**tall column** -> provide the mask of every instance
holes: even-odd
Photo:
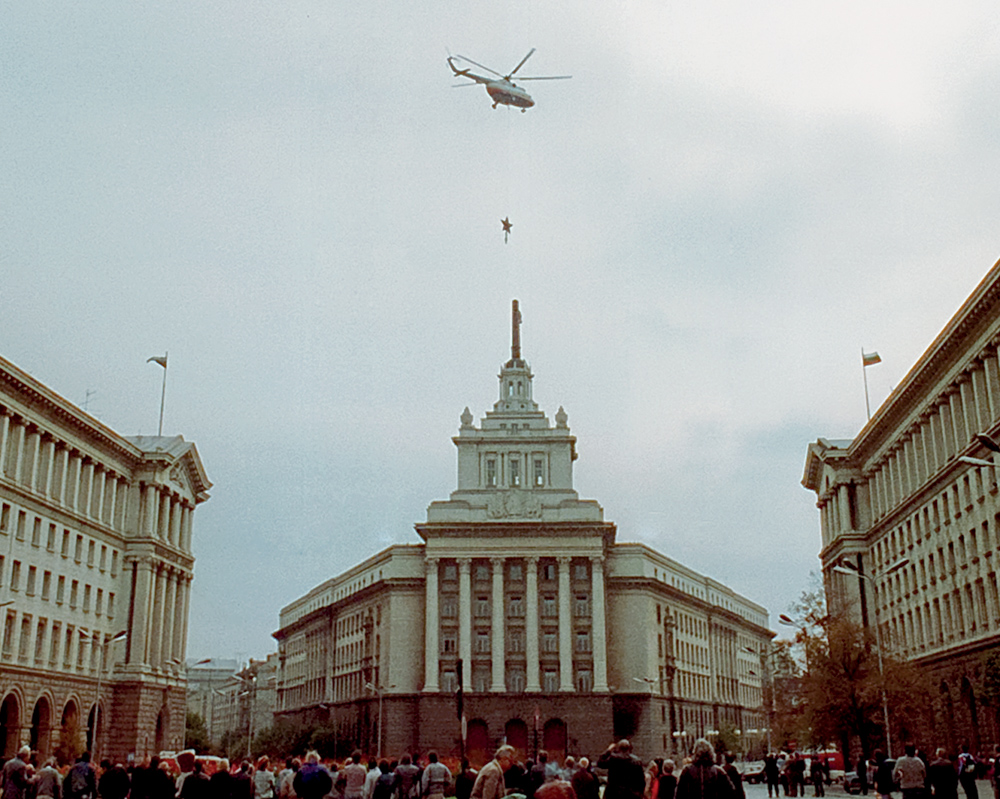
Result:
[[[58,490],[54,498],[58,504],[65,506],[67,502],[68,491],[67,488],[67,482],[69,475],[70,451],[68,448],[63,448],[58,451],[58,461],[57,472],[59,476],[59,483]]]
[[[44,441],[45,455],[45,469],[41,476],[41,483],[39,487],[40,491],[48,496],[52,496],[52,480],[54,472],[54,463],[56,455],[56,443],[54,438],[49,437]]]
[[[162,636],[164,617],[164,600],[166,576],[165,568],[159,564],[154,568],[153,577],[153,599],[151,609],[151,618],[149,642],[149,663],[158,669],[163,667],[163,658],[161,650]]]
[[[463,661],[463,689],[467,691],[470,684],[472,647],[471,643],[472,627],[471,584],[471,559],[461,557],[458,561],[459,575],[459,656]]]
[[[561,556],[557,558],[558,564],[558,612],[560,679],[560,692],[572,691],[574,687],[572,668],[572,641],[570,587],[570,570],[571,558],[567,556]]]
[[[171,502],[170,521],[170,533],[169,535],[170,543],[175,546],[180,547],[182,540],[182,529],[183,507],[179,499],[175,499]]]
[[[33,491],[37,490],[37,483],[39,459],[41,448],[41,432],[36,428],[28,430],[25,451],[25,457],[26,461],[25,466],[24,483],[29,489]]]
[[[82,514],[86,516],[93,516],[93,502],[92,504],[95,467],[93,461],[88,460],[83,465],[81,470],[80,489],[81,500],[79,509]]]
[[[153,571],[153,565],[151,561],[143,559],[132,562],[135,569],[134,590],[132,601],[132,615],[129,639],[128,654],[128,665],[138,665],[146,662],[146,649],[148,632],[149,606],[150,594],[152,590]]]
[[[439,562],[437,558],[427,557],[425,564],[426,573],[425,586],[425,665],[424,692],[439,692],[439,612],[439,593],[438,582]]]
[[[11,438],[10,445],[13,449],[12,456],[12,466],[11,471],[8,475],[14,482],[19,482],[21,478],[21,474],[24,457],[24,448],[26,429],[25,425],[23,421],[19,422],[15,420]]]
[[[506,691],[505,674],[505,638],[504,571],[505,559],[501,557],[491,558],[492,582],[491,669],[492,673],[491,692],[502,692]]]
[[[118,493],[120,487],[120,483],[118,475],[112,473],[108,483],[107,504],[105,516],[107,525],[115,529],[116,525],[116,520]]]
[[[0,410],[0,475],[6,474],[6,458],[8,449],[10,442],[10,416]]]
[[[594,677],[594,692],[608,692],[607,677],[606,613],[605,609],[603,556],[596,556],[591,558],[591,587],[592,599],[591,603]]]
[[[160,634],[162,638],[161,649],[162,657],[165,662],[178,657],[174,650],[173,641],[173,635],[176,613],[177,591],[177,575],[171,568],[166,571],[166,595],[164,605],[162,630]]]
[[[156,529],[157,535],[162,541],[169,541],[170,525],[170,509],[171,501],[168,493],[162,492],[159,497],[159,506],[158,525]]]
[[[180,635],[175,634],[175,641],[178,642],[174,649],[175,653],[175,657],[183,661],[186,655],[186,645],[188,630],[191,576],[190,574],[185,574],[180,579],[178,589],[182,597],[182,601],[178,603],[178,614],[179,622],[175,621],[175,625],[179,623],[180,627]]]
[[[157,501],[157,492],[156,487],[152,484],[147,483],[143,486],[142,495],[142,509],[143,513],[142,528],[144,537],[154,537],[156,528],[155,523],[156,515],[158,506]]]
[[[526,692],[537,692],[541,690],[540,680],[539,657],[538,604],[538,556],[530,556],[525,559],[526,573],[526,594],[525,601],[526,623],[525,627],[526,639],[525,653],[526,657]]]
[[[41,658],[36,661],[36,667],[47,669],[50,668],[50,658],[52,639],[53,621],[49,618],[44,630],[44,636],[41,651]]]

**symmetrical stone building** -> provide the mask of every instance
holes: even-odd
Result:
[[[191,547],[194,507],[207,498],[210,485],[194,445],[176,437],[122,437],[4,359],[0,358],[0,649],[0,747],[8,758],[23,744],[67,760],[88,746],[102,756],[139,756],[182,745],[185,722],[185,682],[183,669],[193,557]]]
[[[532,398],[532,374],[520,351],[520,318],[515,300],[511,358],[500,368],[500,397],[478,427],[466,408],[456,438],[459,483],[449,500],[430,504],[426,521],[415,526],[422,543],[393,546],[316,588],[281,610],[278,715],[314,723],[331,722],[345,750],[357,744],[389,754],[436,749],[444,755],[458,755],[462,741],[455,694],[462,673],[468,753],[479,762],[503,739],[526,754],[542,747],[557,755],[565,752],[599,754],[613,738],[632,737],[639,752],[651,755],[681,751],[711,729],[763,727],[760,655],[771,639],[766,609],[642,544],[616,543],[616,529],[596,501],[579,499],[571,477],[576,443],[561,407],[552,424]]]
[[[1000,439],[1000,267],[997,263],[854,440],[819,440],[808,447],[803,485],[817,494],[821,525],[823,571],[829,607],[836,613],[852,614],[859,624],[877,627],[883,645],[929,671],[934,681],[934,716],[926,721],[953,748],[965,739],[976,748],[1000,740],[995,709],[982,706],[982,659],[1000,645],[1000,604],[997,573],[1000,556],[1000,519],[996,467],[981,462],[995,457],[977,438],[977,433]],[[845,564],[863,576],[843,574]]]

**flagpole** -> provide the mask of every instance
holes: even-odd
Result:
[[[865,364],[865,355],[863,346],[861,350],[862,358],[862,364],[864,380],[866,407],[867,418],[869,421],[871,417],[870,408],[869,394],[867,380],[867,372]],[[165,374],[164,379],[165,381]]]
[[[163,375],[161,395],[161,404],[159,420],[158,436],[162,436],[162,431],[165,400],[165,393],[167,370],[168,352],[165,351],[163,369]],[[866,389],[866,399],[867,397],[867,387]]]

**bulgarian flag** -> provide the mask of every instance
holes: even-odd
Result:
[[[863,368],[880,363],[881,359],[877,352],[866,353],[862,351]]]

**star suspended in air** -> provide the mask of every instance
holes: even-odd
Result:
[[[509,220],[509,218],[505,218],[501,220],[503,228],[505,244],[507,243],[510,232],[511,232],[512,224]]]

